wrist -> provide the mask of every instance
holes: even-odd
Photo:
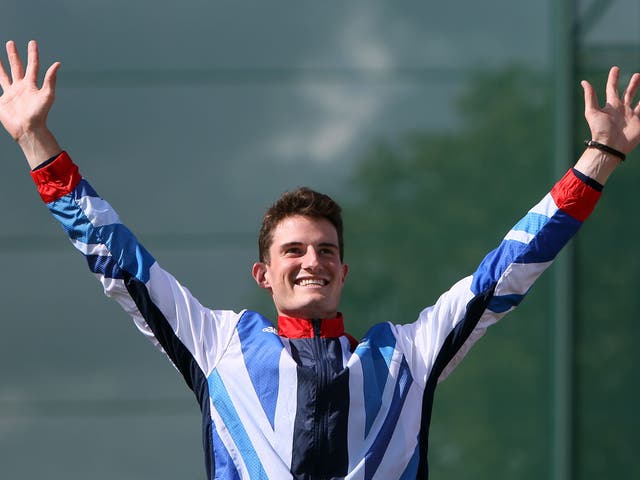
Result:
[[[50,158],[59,154],[62,150],[54,136],[46,127],[38,128],[25,131],[17,140],[17,142],[21,148],[26,158],[29,165],[32,170],[36,168],[42,163]]]
[[[587,148],[580,157],[574,168],[583,174],[604,185],[613,171],[622,161],[620,158],[610,153],[594,148]]]

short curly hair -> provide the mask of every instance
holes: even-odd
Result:
[[[341,215],[342,209],[331,197],[306,187],[300,187],[295,190],[286,192],[268,208],[263,218],[258,240],[259,258],[261,262],[270,263],[269,250],[273,240],[273,231],[280,222],[286,218],[297,215],[313,218],[322,218],[328,220],[337,231],[340,260],[344,260],[343,224]]]

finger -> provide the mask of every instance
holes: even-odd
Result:
[[[6,45],[7,52],[11,69],[11,74],[13,81],[21,80],[24,76],[24,68],[17,51],[16,45],[13,41],[9,41]]]
[[[631,106],[635,95],[640,84],[640,73],[635,73],[631,78],[628,85],[624,95],[624,104]]]
[[[606,99],[607,103],[612,104],[619,102],[618,85],[620,68],[614,65],[610,70],[606,86]]]
[[[50,66],[47,70],[44,77],[43,84],[43,90],[49,91],[52,94],[54,94],[56,85],[57,77],[57,72],[61,66],[61,62],[56,62]]]
[[[3,65],[1,59],[0,61],[0,89],[1,87],[4,92],[10,86],[11,82],[9,77]]]
[[[27,67],[26,66],[25,77],[26,79],[36,84],[39,66],[39,59],[38,48],[37,43],[32,39],[28,44]]]
[[[597,96],[595,90],[589,82],[584,79],[581,83],[584,92],[584,96],[585,114],[586,114],[590,111],[599,109],[598,101]]]

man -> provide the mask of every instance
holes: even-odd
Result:
[[[593,87],[584,81],[585,113],[593,138],[577,163],[480,264],[474,274],[456,283],[412,323],[401,325],[384,323],[373,326],[360,343],[345,333],[339,308],[340,296],[349,269],[343,259],[342,224],[339,206],[326,196],[305,188],[284,195],[266,212],[259,238],[260,258],[251,271],[258,285],[271,293],[278,315],[278,330],[259,313],[243,310],[238,313],[205,308],[167,272],[163,270],[86,181],[46,127],[46,118],[53,102],[58,62],[47,69],[41,89],[37,87],[38,54],[36,42],[30,42],[26,70],[12,42],[6,43],[11,75],[0,67],[0,121],[24,151],[40,194],[102,283],[106,294],[119,302],[141,330],[167,354],[196,395],[202,411],[204,451],[208,478],[228,479],[427,478],[427,444],[432,402],[436,384],[450,372],[488,327],[518,305],[531,286],[592,211],[611,172],[640,141],[640,104],[631,104],[640,82],[640,74],[635,73],[621,99],[617,93],[619,70],[612,67],[606,87],[607,105],[599,109]]]

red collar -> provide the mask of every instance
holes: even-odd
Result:
[[[314,337],[313,321],[309,319],[296,318],[284,316],[278,316],[278,335],[288,338],[310,338]],[[338,313],[337,317],[329,319],[321,319],[320,328],[320,336],[326,338],[335,338],[344,335],[344,326],[342,313]]]

